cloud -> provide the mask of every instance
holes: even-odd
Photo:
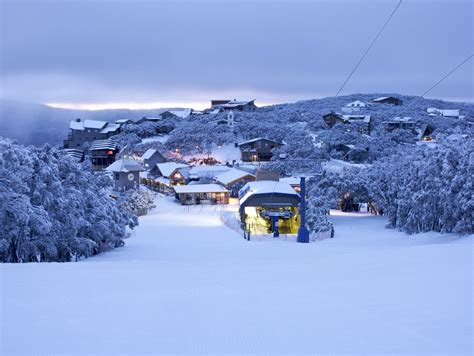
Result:
[[[133,103],[203,103],[214,97],[228,98],[242,97],[256,98],[261,102],[282,102],[334,94],[395,5],[394,1],[232,1],[228,2],[208,1],[23,1],[3,0],[2,5],[2,71],[2,97],[39,102],[76,104]],[[419,95],[472,51],[471,27],[472,21],[471,1],[405,1],[399,11],[348,84],[344,92],[398,92]],[[443,98],[472,98],[472,65],[467,64],[430,94]]]

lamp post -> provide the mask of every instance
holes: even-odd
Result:
[[[300,213],[300,226],[298,230],[297,241],[297,242],[302,243],[309,243],[309,232],[307,228],[306,227],[306,215],[305,186],[305,177],[301,176],[300,181],[300,208],[299,206]]]

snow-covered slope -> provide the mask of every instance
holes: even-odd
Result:
[[[472,237],[460,238],[453,235],[425,234],[410,236],[384,228],[384,218],[361,214],[342,214],[331,216],[337,233],[335,238],[307,245],[281,241],[249,242],[222,224],[219,217],[221,207],[182,207],[168,198],[157,199],[158,208],[150,215],[140,218],[141,225],[124,247],[78,263],[1,264],[1,354],[26,353],[107,354],[172,353],[330,353],[414,353],[469,354],[472,350]]]

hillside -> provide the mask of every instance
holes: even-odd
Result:
[[[144,116],[152,117],[159,115],[163,111],[168,109],[163,108],[159,109],[143,110],[112,109],[104,110],[79,110],[55,108],[40,104],[0,99],[0,136],[16,139],[19,143],[40,146],[46,143],[54,145],[61,145],[63,140],[67,137],[69,121],[77,118],[110,121],[126,118],[136,120]]]
[[[404,95],[375,93],[377,94],[357,94],[302,101],[294,103],[273,105],[259,108],[256,112],[244,114],[245,118],[254,118],[260,120],[269,121],[270,126],[276,123],[284,126],[298,122],[304,122],[310,124],[309,131],[314,132],[324,128],[321,116],[331,111],[339,112],[344,105],[355,100],[359,100],[370,103],[373,98],[392,95],[398,97],[403,100],[403,105],[398,106],[378,104],[373,104],[359,113],[372,115],[375,125],[379,125],[382,121],[398,116],[409,116],[421,121],[432,124],[437,127],[452,126],[457,124],[453,119],[445,119],[433,118],[427,115],[426,111],[428,107],[447,109],[460,109],[462,114],[466,116],[467,120],[474,120],[474,104],[443,101]],[[45,105],[6,100],[0,100],[0,135],[15,139],[24,144],[31,144],[39,146],[45,143],[59,145],[67,135],[69,121],[78,118],[111,121],[125,118],[136,120],[144,116],[152,117],[167,109],[137,110],[116,109],[104,110],[77,110],[54,108]],[[272,135],[270,131],[265,136]],[[246,135],[242,129],[242,136]]]
[[[12,264],[0,265],[3,274],[4,338],[3,352],[37,354],[40,349],[42,353],[108,354],[173,353],[200,354],[355,353],[359,354],[406,353],[435,354],[468,354],[472,348],[472,319],[469,311],[472,307],[472,238],[432,233],[409,237],[395,230],[384,229],[386,218],[362,214],[347,214],[336,212],[330,217],[336,228],[336,237],[312,244],[302,244],[280,241],[244,241],[241,235],[223,225],[219,217],[221,207],[209,206],[183,207],[167,197],[157,197],[158,208],[149,215],[140,218],[140,225],[124,247],[78,263]]]

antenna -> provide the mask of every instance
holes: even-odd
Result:
[[[437,86],[448,77],[453,73],[459,68],[463,65],[470,59],[474,56],[474,54],[471,54],[454,68],[443,77],[431,87],[420,96],[423,97],[433,89]]]
[[[369,46],[365,51],[351,72],[337,92],[335,96],[336,97],[338,96],[349,80],[355,72],[366,56],[374,44],[385,28],[398,9],[402,2],[402,0],[399,1],[399,2],[390,15]]]

